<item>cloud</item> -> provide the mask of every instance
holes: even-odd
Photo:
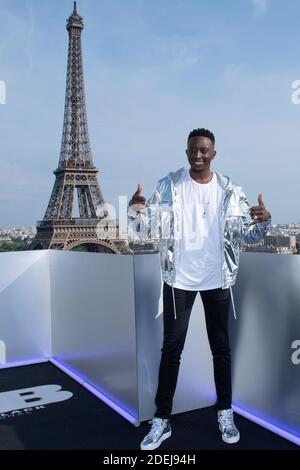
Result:
[[[106,202],[117,204],[117,196],[127,194],[130,198],[140,181],[145,197],[150,196],[157,180],[172,170],[186,164],[185,147],[187,133],[195,127],[210,127],[217,136],[218,151],[215,168],[243,186],[251,201],[255,202],[258,192],[262,192],[276,222],[298,221],[299,213],[296,202],[300,192],[296,171],[291,171],[287,181],[282,180],[283,159],[288,156],[290,169],[298,168],[300,107],[291,103],[291,81],[300,77],[299,68],[285,51],[287,41],[278,42],[276,29],[268,31],[268,44],[262,48],[260,31],[264,30],[261,18],[273,8],[275,16],[282,13],[272,1],[247,0],[248,11],[259,20],[251,22],[245,38],[239,21],[223,25],[223,11],[211,22],[206,22],[199,28],[198,15],[183,8],[162,13],[157,4],[157,10],[145,0],[132,3],[132,8],[125,7],[121,17],[113,17],[117,2],[104,2],[97,14],[93,11],[97,2],[85,0],[90,9],[79,8],[87,19],[83,42],[85,82],[89,128],[94,162],[100,171],[98,180]],[[64,28],[64,21],[70,11],[60,11],[65,2],[53,0],[40,7],[40,0],[27,0],[19,4],[7,0],[5,12],[0,0],[3,25],[0,31],[0,45],[1,79],[6,82],[9,93],[8,105],[0,106],[0,200],[1,226],[31,224],[43,217],[55,179],[52,173],[58,162],[62,128],[67,48],[67,34]],[[268,46],[271,39],[275,39],[278,49],[273,55]],[[282,191],[293,203],[286,206]],[[296,27],[290,31],[292,39],[297,35]],[[136,8],[137,4],[147,6],[142,12]],[[59,11],[58,18],[54,17],[53,11]],[[180,0],[171,4],[184,5]],[[119,8],[124,4],[118,0]]]
[[[259,17],[263,16],[266,12],[269,6],[269,0],[251,0],[252,3],[254,8],[255,15]]]
[[[189,40],[190,41],[186,41],[181,40],[181,43],[175,43],[171,49],[170,54],[171,60],[169,66],[180,72],[189,69],[198,63],[201,59],[201,55],[199,52],[201,49],[201,44],[197,43],[197,42],[193,36],[193,41]]]

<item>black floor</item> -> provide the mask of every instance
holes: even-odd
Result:
[[[141,440],[148,431],[149,426],[146,422],[137,428],[131,424],[72,379],[50,363],[0,370],[0,392],[48,384],[56,384],[73,393],[72,397],[65,401],[49,404],[40,409],[33,409],[14,416],[10,413],[0,415],[0,450],[49,450],[74,449],[81,450],[134,450],[139,449],[139,444]],[[236,414],[235,421],[240,430],[241,436],[239,443],[232,445],[225,444],[221,439],[216,423],[215,407],[211,407],[173,416],[172,421],[173,436],[162,444],[159,450],[300,450],[296,445]]]

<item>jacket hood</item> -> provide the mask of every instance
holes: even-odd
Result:
[[[233,184],[229,177],[225,176],[220,173],[216,171],[214,171],[217,177],[219,183],[224,190],[231,189],[233,185]],[[168,174],[169,179],[170,178],[174,185],[176,185],[180,179],[180,178],[182,174],[187,168],[185,167],[181,167],[181,168],[175,171]]]

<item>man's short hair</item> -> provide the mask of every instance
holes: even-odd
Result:
[[[187,142],[189,142],[190,138],[194,137],[201,136],[209,138],[212,142],[214,145],[215,143],[215,137],[213,133],[207,129],[203,128],[199,128],[193,130],[189,133]]]

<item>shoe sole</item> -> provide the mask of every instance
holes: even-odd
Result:
[[[222,439],[225,443],[229,444],[233,444],[238,442],[240,439],[240,434],[238,433],[239,434],[235,437],[231,438],[225,438],[227,437],[222,434]],[[220,430],[221,432],[221,429]]]
[[[170,437],[172,433],[171,431],[168,432],[162,435],[160,439],[155,443],[151,445],[143,446],[141,443],[140,448],[142,450],[153,450],[159,447],[163,441]]]

